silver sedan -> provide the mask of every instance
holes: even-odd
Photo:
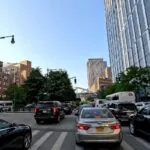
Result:
[[[122,135],[121,127],[119,123],[109,110],[105,108],[83,108],[81,112],[76,121],[76,131],[75,135],[76,141],[77,144],[84,143],[113,143],[117,146],[119,146],[121,144],[123,136]]]

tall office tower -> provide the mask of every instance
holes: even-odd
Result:
[[[126,70],[128,67],[132,66],[136,66],[141,67],[150,66],[150,8],[150,0],[104,0],[105,7],[106,25],[108,42],[109,52],[110,61],[113,81],[115,81],[119,73]]]

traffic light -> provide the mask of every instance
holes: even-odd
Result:
[[[77,79],[75,77],[74,81],[75,85],[77,83]]]

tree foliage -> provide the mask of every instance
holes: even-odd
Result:
[[[119,74],[116,83],[114,83],[109,86],[105,89],[101,91],[98,91],[98,97],[101,98],[105,98],[107,94],[108,95],[116,92],[127,91],[133,91],[138,94],[141,89],[145,90],[145,95],[146,93],[146,88],[150,86],[150,67],[140,68],[142,67],[132,67],[134,66],[130,67],[125,71],[127,72],[123,72]]]
[[[19,103],[19,102],[26,103],[38,102],[40,100],[52,100],[67,101],[71,101],[76,99],[76,96],[74,90],[73,90],[71,82],[68,76],[67,72],[63,71],[52,71],[48,72],[45,76],[41,73],[41,69],[39,68],[33,68],[29,76],[22,86],[12,85],[9,86],[6,92],[7,99],[11,99],[12,101],[15,97],[15,101]]]
[[[26,99],[28,103],[31,102],[37,102],[39,98],[39,95],[41,91],[44,87],[44,83],[45,79],[41,72],[41,69],[37,67],[38,68],[33,68],[31,72],[29,77],[28,78],[25,82],[23,86],[26,92]]]
[[[15,105],[20,104],[25,104],[25,98],[26,96],[24,88],[21,86],[15,85],[17,84],[13,84],[9,86],[5,92],[6,95],[6,99],[11,100],[12,100]]]
[[[67,72],[63,71],[50,71],[46,76],[46,82],[44,90],[50,99],[55,100],[66,101],[70,101],[75,99],[75,94],[73,89],[69,78]]]

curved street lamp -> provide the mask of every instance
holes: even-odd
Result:
[[[6,36],[0,37],[0,39],[11,38],[11,44],[14,44],[15,43],[14,36],[15,35],[10,35],[12,36]]]

